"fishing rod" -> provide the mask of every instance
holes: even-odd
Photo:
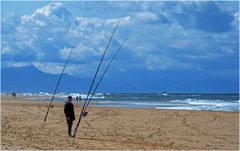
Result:
[[[52,97],[47,110],[46,114],[44,118],[44,124],[46,120],[50,109],[51,108],[53,107],[52,103],[54,99],[57,89],[59,85],[64,72],[67,64],[71,55],[73,49],[77,43],[77,41],[76,39],[70,51],[66,61],[62,70],[61,74],[59,78],[56,86]]]
[[[116,28],[117,30],[119,23],[120,25],[121,19],[122,18],[120,18],[117,24],[114,29],[113,33],[112,33],[107,45],[102,56],[96,71],[94,76],[90,87],[86,98],[84,104],[80,113],[80,116],[76,125],[76,126],[73,137],[75,137],[75,136],[77,129],[78,128],[84,112],[83,112],[85,109],[85,107],[87,103],[90,92],[91,94],[92,87],[95,81],[97,75],[99,71],[99,69],[102,63],[104,57],[111,41],[115,32],[116,32]]]
[[[85,112],[90,102],[95,94],[96,91],[103,78],[111,64],[120,50],[128,40],[128,37],[124,42],[118,49],[115,53],[107,66],[99,80],[90,98],[88,101],[88,102],[83,112]]]
[[[124,42],[117,50],[114,54],[110,61],[109,62],[103,73],[98,82],[91,96],[88,101],[88,102],[80,116],[80,119],[76,127],[74,132],[73,137],[77,136],[76,135],[77,130],[82,119],[85,115],[83,114],[86,112],[87,108],[95,93],[102,80],[104,76],[108,70],[113,61],[120,50],[124,45],[126,43],[128,39],[128,37]]]
[[[81,116],[82,112],[84,109],[86,105],[86,103],[88,99],[90,92],[91,94],[92,87],[94,83],[100,67],[102,63],[103,59],[105,56],[106,52],[113,37],[113,36],[116,31],[116,28],[117,30],[119,23],[120,25],[121,19],[123,16],[124,15],[122,15],[114,29],[114,30],[110,38],[106,47],[102,56],[99,64],[96,71],[94,76],[90,87],[88,91],[87,96],[85,100],[84,104],[82,108],[81,114],[80,114]]]
[[[110,38],[106,47],[102,56],[99,64],[96,71],[94,76],[90,87],[86,98],[83,106],[82,109],[81,114],[84,109],[86,105],[86,103],[88,99],[90,92],[91,94],[92,87],[95,81],[96,77],[98,73],[103,60],[105,56],[107,50],[111,41],[116,30],[121,20],[120,19],[116,26]]]

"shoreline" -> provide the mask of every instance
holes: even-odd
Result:
[[[94,106],[96,104],[101,104],[99,103],[91,102],[91,103],[89,107],[87,108],[97,108],[102,109],[100,108],[113,109],[127,109],[132,110],[130,109],[137,110],[151,110],[174,111],[185,111],[202,112],[208,112],[225,113],[240,113],[240,112],[230,111],[222,111],[204,110],[193,110],[175,109],[164,109],[158,108],[160,109],[152,108],[141,108],[135,107],[137,108],[131,107],[117,107],[99,106]],[[13,104],[13,106],[18,104],[22,105],[22,103],[27,103],[29,105],[45,105],[46,108],[49,105],[50,101],[36,100],[31,100],[24,98],[18,98],[14,99],[14,98],[7,100],[9,101],[4,100],[7,98],[3,98],[5,99],[1,100],[2,104],[9,104],[7,105]],[[53,101],[53,105],[57,107],[63,107],[64,103],[64,101]],[[84,102],[78,103],[80,102],[73,102],[74,106],[81,106],[85,103]],[[93,105],[92,107],[91,105],[92,103]]]
[[[239,112],[207,111],[165,110],[156,109],[130,108],[88,107],[89,114],[82,121],[75,140],[75,144],[71,145],[71,138],[67,137],[67,127],[63,111],[63,102],[54,102],[54,107],[50,110],[48,118],[44,129],[42,126],[45,113],[49,102],[39,101],[33,101],[10,97],[5,97],[1,96],[1,132],[2,140],[1,149],[59,149],[63,150],[74,149],[159,149],[185,149],[183,150],[196,149],[207,150],[212,149],[239,150]],[[81,109],[81,106],[75,104],[75,114],[77,119]],[[76,121],[75,119],[73,128],[75,128]]]
[[[114,108],[118,108],[143,109],[167,110],[191,111],[203,111],[224,112],[228,112],[239,113],[239,103],[233,102],[235,103],[236,107],[233,109],[225,108],[228,106],[224,106],[222,102],[218,105],[218,102],[209,102],[209,109],[205,107],[202,106],[207,105],[208,102],[200,102],[205,100],[199,100],[200,101],[198,106],[198,100],[197,100],[193,99],[193,102],[190,102],[187,106],[186,101],[192,100],[190,99],[184,100],[170,101],[170,102],[167,107],[166,105],[165,107],[166,103],[164,104],[165,101],[157,101],[159,100],[154,101],[150,100],[151,101],[145,101],[139,100],[139,102],[136,100],[125,101],[121,102],[120,100],[116,100],[110,101],[109,99],[103,100],[92,100],[89,106],[92,107]],[[18,95],[16,99],[20,99],[18,100],[37,102],[48,103],[52,100],[51,99],[52,96],[30,96]],[[54,104],[60,104],[65,102],[64,98],[61,96],[55,96],[55,98],[53,101]],[[1,98],[9,98],[9,100],[14,100],[14,99],[11,95],[1,94]],[[84,97],[80,102],[75,100],[74,98],[73,103],[73,104],[80,105],[84,103],[85,99]],[[181,106],[171,106],[172,101],[173,103],[178,102],[182,103],[184,104],[179,104]],[[212,107],[210,106],[214,106],[215,103],[216,108]],[[221,108],[216,109],[220,106]]]

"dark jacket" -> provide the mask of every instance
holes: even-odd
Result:
[[[75,120],[75,118],[74,107],[72,103],[65,103],[64,108],[64,112],[67,118],[68,118],[69,116],[70,120]]]

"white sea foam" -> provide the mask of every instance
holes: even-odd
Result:
[[[182,110],[193,110],[195,109],[191,107],[156,107],[156,109],[169,109]],[[194,110],[199,110],[200,109],[196,109]]]
[[[222,103],[224,102],[220,103],[212,102],[213,103],[209,102],[189,102],[190,105],[199,105],[212,106],[227,106],[233,104],[231,103]]]
[[[177,106],[180,104],[175,104],[164,102],[129,102],[127,103],[133,105],[148,106],[168,106],[173,105]]]
[[[74,98],[78,96],[79,96],[83,99],[87,98],[87,94],[81,93],[59,93],[55,95],[58,97],[63,98],[67,98],[69,95],[73,97]],[[97,99],[101,99],[105,98],[103,94],[101,93],[97,93],[91,98]]]
[[[97,103],[105,104],[112,103],[111,101],[98,101]]]
[[[47,92],[36,92],[38,93],[34,92],[35,93],[31,92],[28,92],[24,93],[15,93],[18,95],[16,96],[32,97],[32,98],[27,98],[33,100],[34,100],[34,97],[38,96],[43,97],[50,97],[54,94]],[[74,98],[78,97],[76,96],[81,96],[82,99],[85,99],[87,96],[87,94],[83,93],[64,93],[60,92],[62,93],[57,93],[55,94],[55,98],[60,98],[60,99],[62,98],[63,100],[69,96],[69,95],[73,97]],[[104,93],[97,93],[91,98],[96,99],[103,99],[105,98],[103,94]]]

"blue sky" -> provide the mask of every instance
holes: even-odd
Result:
[[[83,78],[92,77],[102,53],[119,18],[123,15],[122,20],[110,46],[104,63],[110,60],[112,54],[125,39],[129,37],[128,41],[119,54],[111,67],[107,77],[124,75],[121,81],[115,81],[121,84],[126,79],[141,75],[141,79],[146,83],[150,83],[146,88],[147,91],[153,82],[161,85],[161,81],[174,81],[185,86],[178,86],[175,91],[172,87],[171,91],[182,92],[181,87],[186,91],[189,87],[185,85],[191,81],[191,85],[203,83],[200,90],[207,92],[238,92],[239,56],[239,18],[238,1],[233,1],[229,2],[225,1],[220,2],[214,1],[184,1],[176,2],[172,1],[138,2],[90,2],[63,2],[6,2],[1,2],[2,48],[1,60],[2,58],[2,68],[30,66],[35,66],[37,69],[50,74],[57,74],[61,72],[63,64],[75,40],[79,40],[77,47],[73,49],[73,53],[65,72],[73,76]],[[143,86],[140,83],[135,83],[136,87]],[[153,87],[158,91],[158,85]],[[220,90],[219,91],[219,87],[224,87]]]

